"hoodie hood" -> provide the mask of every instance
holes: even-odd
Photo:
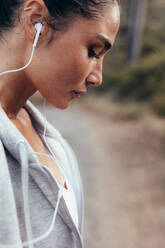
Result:
[[[36,174],[36,164],[40,167],[40,163],[37,156],[29,144],[24,137],[10,120],[0,105],[0,138],[1,142],[0,146],[1,150],[1,155],[3,152],[3,165],[1,169],[4,174],[5,171],[6,175],[7,181],[1,182],[1,186],[0,191],[1,195],[4,195],[3,188],[8,189],[8,195],[5,191],[6,199],[4,200],[8,201],[9,194],[12,202],[11,201],[10,207],[13,208],[14,227],[13,227],[16,232],[16,237],[13,236],[8,244],[16,244],[16,246],[10,245],[4,245],[0,246],[4,248],[22,247],[21,240],[19,232],[19,228],[16,208],[14,200],[13,193],[7,162],[5,158],[5,152],[4,147],[9,151],[21,167],[21,174],[23,197],[24,213],[27,236],[28,241],[32,239],[32,232],[30,220],[30,216],[28,194],[28,182],[29,172],[33,177],[36,182],[42,189],[41,182],[38,181]],[[52,124],[47,123],[47,129],[46,136],[47,140],[54,150],[55,155],[61,163],[62,167],[68,168],[68,178],[73,177],[73,173],[72,168],[77,162],[77,161],[71,148],[63,138],[59,131],[50,125]],[[44,118],[38,110],[28,101],[27,102],[24,107],[25,107],[31,116],[34,121],[34,124],[38,132],[43,139],[44,125],[45,121]],[[63,208],[59,208],[59,213],[69,226],[75,230],[79,236],[80,240],[80,248],[82,243],[81,236],[78,229],[77,231],[73,224],[69,223],[68,218]],[[77,166],[74,169],[74,173],[76,169],[77,176],[74,181],[72,185],[75,190],[80,190],[81,186],[81,181]],[[56,205],[57,209],[55,209],[56,215],[58,210],[57,202],[59,204],[62,194],[61,190],[56,197],[55,201],[50,198],[51,203]],[[77,197],[79,204],[79,213],[82,219],[82,205],[83,195]],[[33,248],[33,242],[27,244],[29,248]],[[80,232],[82,229],[82,222],[80,225]],[[53,217],[55,222],[55,214]],[[48,193],[44,191],[45,195]],[[44,235],[41,236],[44,238]],[[53,224],[53,218],[52,221]]]

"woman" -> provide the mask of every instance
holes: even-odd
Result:
[[[42,28],[32,61],[26,69],[13,73],[9,73],[0,77],[0,153],[1,157],[0,166],[0,247],[38,247],[75,248],[83,246],[82,238],[83,224],[83,198],[81,180],[75,156],[71,148],[56,129],[49,124],[45,133],[45,120],[38,110],[27,99],[38,90],[49,103],[58,108],[63,109],[67,108],[73,98],[79,97],[81,93],[85,93],[88,85],[99,86],[102,82],[102,66],[104,55],[113,45],[119,26],[120,17],[119,0],[70,0],[66,1],[56,0],[0,0],[0,72],[7,70],[19,68],[26,64],[30,55],[36,32],[35,23],[42,23]],[[62,196],[58,192],[64,186]]]

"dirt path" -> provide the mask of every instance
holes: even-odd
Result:
[[[94,172],[94,177],[96,181],[95,187],[98,194],[92,197],[97,201],[98,216],[96,217],[100,227],[99,232],[99,236],[95,237],[96,242],[94,247],[119,248],[159,248],[164,247],[165,237],[164,239],[165,221],[165,131],[165,122],[152,117],[136,121],[115,121],[106,115],[86,107],[81,107],[81,110],[85,112],[87,118],[90,123],[90,131],[97,156],[98,162]],[[104,201],[104,206],[101,202]],[[92,245],[92,239],[90,244]]]
[[[98,248],[102,247],[107,248],[160,248],[164,247],[165,213],[165,171],[164,167],[165,155],[165,125],[163,121],[150,118],[137,121],[117,121],[113,120],[105,114],[81,105],[74,105],[69,110],[59,111],[55,111],[50,108],[47,115],[49,120],[60,130],[70,143],[78,156],[84,186],[86,201],[85,230],[85,248]]]

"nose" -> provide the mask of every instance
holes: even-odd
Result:
[[[92,71],[88,76],[86,80],[87,87],[89,85],[96,87],[100,86],[102,83],[102,62],[101,62],[97,64]]]

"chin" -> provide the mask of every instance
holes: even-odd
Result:
[[[72,99],[68,97],[62,97],[64,96],[58,97],[60,96],[56,97],[52,97],[50,98],[49,96],[49,98],[45,96],[43,96],[49,104],[50,104],[54,107],[62,110],[66,109],[70,106],[71,102]]]
[[[56,102],[51,102],[50,104],[57,108],[62,110],[67,109],[70,105],[70,101],[65,101],[67,102],[58,102],[60,103]]]

